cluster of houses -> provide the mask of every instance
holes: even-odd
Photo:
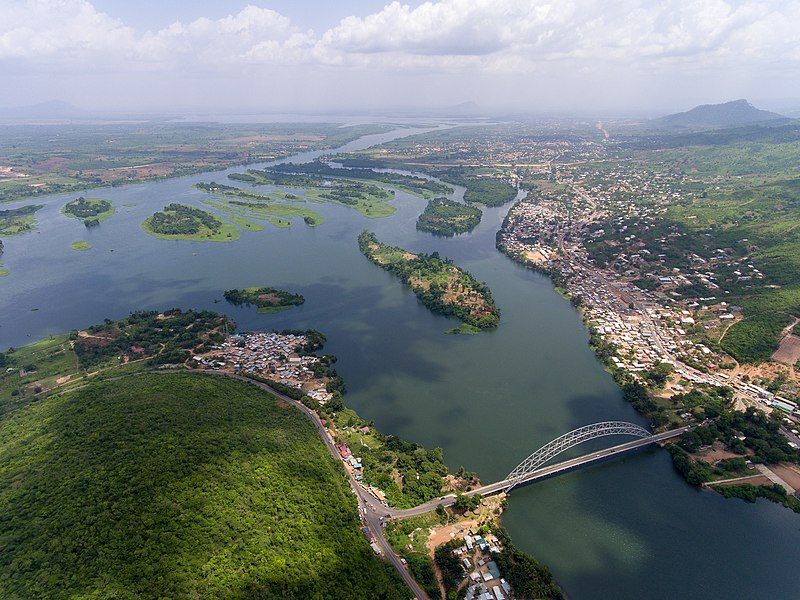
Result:
[[[318,357],[311,355],[301,355],[297,350],[309,341],[302,334],[284,334],[273,332],[251,332],[227,336],[221,344],[213,346],[210,352],[200,355],[194,356],[193,360],[197,365],[214,370],[227,370],[239,373],[255,375],[298,389],[324,405],[333,395],[325,389],[325,383],[315,376],[312,366],[319,361]]]
[[[678,374],[690,382],[715,386],[730,385],[741,395],[766,407],[776,407],[786,412],[795,412],[782,398],[775,401],[752,389],[746,381],[723,374],[721,366],[731,361],[728,357],[697,341],[697,330],[720,330],[741,317],[741,310],[718,298],[726,293],[720,282],[748,285],[764,276],[749,260],[735,257],[729,249],[719,248],[706,258],[688,252],[689,268],[665,267],[665,256],[652,254],[629,226],[635,221],[637,231],[650,229],[666,203],[682,199],[680,189],[670,178],[639,173],[634,170],[606,173],[598,171],[574,172],[557,168],[556,182],[564,185],[561,191],[533,195],[535,201],[518,203],[510,212],[499,237],[499,247],[513,258],[562,277],[572,295],[580,297],[586,318],[595,325],[598,334],[617,348],[611,359],[616,366],[633,373],[646,371],[663,362],[675,365]],[[598,266],[585,244],[608,238],[605,227],[614,230],[609,268]],[[707,297],[687,298],[677,292],[682,288],[697,283],[706,286],[711,292]],[[671,231],[654,240],[665,244],[686,233]],[[657,294],[636,283],[646,279],[653,280],[659,287]],[[685,364],[702,365],[704,370],[689,368]],[[644,197],[652,201],[644,204],[637,201]]]
[[[476,533],[471,533],[463,537],[463,545],[453,550],[454,555],[460,559],[465,575],[469,580],[467,585],[465,599],[470,600],[505,600],[513,598],[510,585],[502,576],[499,568],[494,559],[494,555],[499,554],[502,549],[496,537],[490,533],[483,535]]]

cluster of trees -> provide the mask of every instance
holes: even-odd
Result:
[[[464,569],[459,558],[452,552],[463,545],[463,540],[459,537],[437,547],[434,553],[434,560],[438,568],[441,575],[441,579],[448,599],[453,598],[457,598],[455,592],[459,584],[464,577]]]
[[[468,273],[456,267],[449,260],[440,258],[436,252],[432,254],[417,254],[415,258],[406,258],[404,249],[379,243],[374,233],[364,231],[358,236],[359,246],[363,254],[377,265],[398,276],[405,284],[410,285],[419,299],[432,311],[444,315],[457,317],[467,324],[483,329],[496,328],[499,322],[500,312],[494,303],[491,292],[486,284],[478,281]],[[463,292],[455,299],[446,299],[444,294],[460,288]],[[412,279],[426,282],[428,287],[412,284]],[[466,303],[464,296],[472,296],[473,303]],[[477,297],[481,298],[479,305],[474,302]],[[454,268],[457,274],[453,277]]]
[[[446,181],[466,188],[464,198],[465,202],[478,203],[491,207],[501,206],[511,201],[516,197],[517,191],[515,187],[503,180],[487,177],[480,177],[468,170],[461,168],[451,168],[435,171],[436,175]]]
[[[88,337],[74,336],[73,347],[81,366],[85,368],[114,360],[121,355],[132,359],[148,358],[152,364],[176,364],[185,362],[193,352],[205,351],[206,345],[221,342],[224,337],[220,330],[226,322],[226,318],[213,312],[174,309],[161,313],[154,311],[137,311],[126,318],[115,322],[108,319],[102,324],[87,328]]]
[[[780,484],[764,485],[757,486],[750,484],[738,484],[740,485],[719,486],[714,489],[726,498],[739,498],[749,502],[754,503],[759,498],[764,498],[783,505],[791,509],[796,513],[800,513],[800,500],[793,496],[788,495],[785,489]]]
[[[191,235],[199,233],[204,227],[214,232],[219,231],[223,224],[219,218],[203,210],[189,206],[176,203],[171,203],[161,211],[154,213],[148,220],[149,227],[156,233],[166,235]]]
[[[419,216],[416,225],[416,229],[444,236],[450,236],[471,231],[481,222],[482,211],[474,206],[463,204],[443,198],[436,198],[429,201],[423,213]]]
[[[191,374],[170,373],[95,382],[63,396],[54,395],[31,405],[0,424],[0,438],[11,441],[0,468],[0,503],[3,507],[0,596],[8,598],[85,597],[149,598],[378,598],[394,600],[408,599],[408,591],[392,568],[376,557],[358,528],[357,506],[339,464],[331,458],[311,424],[299,412],[279,408],[268,393],[240,382]],[[45,444],[21,443],[31,435],[49,442]]]
[[[565,597],[554,579],[548,567],[540,564],[536,559],[516,548],[507,532],[504,528],[500,528],[495,534],[504,549],[494,558],[501,572],[510,585],[515,598],[536,599],[550,599],[559,600]]]
[[[223,295],[226,301],[236,306],[243,305],[254,305],[261,308],[268,307],[273,307],[294,306],[303,304],[305,300],[302,295],[270,287],[253,287],[250,288],[226,290]]]
[[[781,462],[800,462],[800,452],[790,446],[787,439],[779,431],[780,422],[777,417],[767,415],[762,411],[749,407],[744,413],[726,409],[712,422],[706,425],[701,425],[683,434],[676,444],[671,445],[670,449],[675,467],[686,479],[690,484],[697,485],[710,481],[716,476],[743,472],[746,458],[740,457],[733,458],[713,466],[702,460],[692,460],[689,454],[720,440],[733,452],[744,456],[748,454],[748,448],[752,453],[750,459],[755,463],[773,464]]]
[[[64,212],[69,215],[79,219],[86,219],[98,216],[111,210],[113,205],[107,200],[103,199],[88,199],[81,197],[67,203],[64,208]]]

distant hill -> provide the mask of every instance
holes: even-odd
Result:
[[[659,126],[693,128],[715,128],[734,127],[759,123],[764,124],[770,121],[784,121],[788,119],[782,115],[757,108],[744,99],[718,104],[700,105],[688,111],[669,115],[654,120],[653,124]]]

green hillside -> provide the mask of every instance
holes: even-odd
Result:
[[[0,598],[406,598],[408,594],[389,567],[376,558],[358,529],[356,505],[342,472],[304,416],[263,391],[243,383],[194,374],[149,374],[91,383],[61,396],[53,395],[6,414],[0,422]]]

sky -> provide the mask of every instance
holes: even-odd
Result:
[[[0,106],[16,106],[56,100],[92,110],[202,112],[340,112],[389,111],[444,107],[472,101],[488,112],[516,111],[535,114],[559,112],[655,114],[686,109],[698,104],[745,98],[764,108],[800,107],[800,0],[444,0],[408,3],[365,0],[277,0],[252,3],[216,0],[0,0]]]

